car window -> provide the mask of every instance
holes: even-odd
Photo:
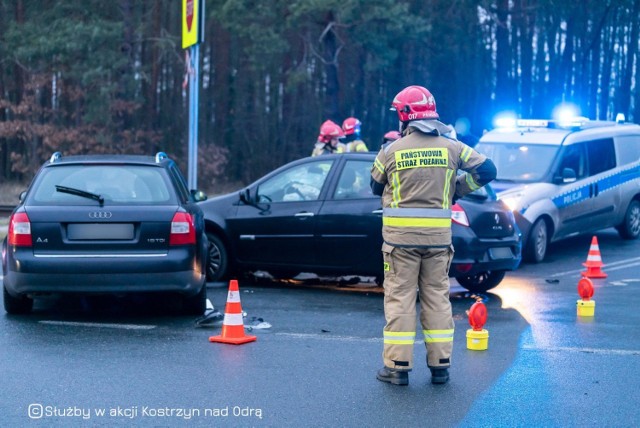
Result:
[[[374,197],[370,187],[371,167],[371,161],[350,160],[345,163],[345,165],[341,173],[333,197],[335,199],[353,199],[370,197]]]
[[[611,137],[606,139],[596,140],[587,142],[589,157],[589,169],[590,175],[595,175],[611,169],[615,167],[615,154],[613,140]]]
[[[533,182],[540,181],[549,169],[557,151],[558,147],[552,145],[530,144],[502,143],[487,143],[481,142],[474,149],[490,158],[496,166],[497,170],[497,179],[500,180]]]
[[[617,161],[618,165],[625,165],[630,163],[640,161],[640,136],[636,135],[630,135],[628,136],[622,136],[616,137],[616,143]]]
[[[584,178],[587,174],[587,166],[585,148],[584,144],[580,143],[571,145],[565,147],[559,167],[559,174],[560,176],[565,168],[571,168],[576,174],[576,178],[579,179]]]
[[[285,170],[261,183],[258,189],[258,199],[268,198],[271,202],[306,201],[317,200],[333,163],[333,160],[326,160],[301,164]]]
[[[175,182],[176,188],[178,191],[183,202],[185,202],[190,200],[191,195],[188,189],[188,185],[185,180],[183,176],[175,164],[170,166],[169,170]]]
[[[136,165],[84,165],[68,165],[45,168],[39,176],[39,182],[34,184],[35,192],[30,198],[30,202],[34,204],[48,204],[53,203],[75,205],[92,205],[97,203],[93,200],[70,194],[56,191],[56,185],[68,187],[104,196],[105,203],[120,204],[157,204],[169,202],[172,198],[167,184],[159,168]]]

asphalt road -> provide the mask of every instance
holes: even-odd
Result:
[[[577,286],[592,236],[573,239],[552,247],[548,262],[538,265],[524,265],[486,296],[470,296],[453,282],[451,297],[456,325],[450,383],[441,387],[430,384],[423,343],[415,344],[415,367],[406,388],[378,382],[374,374],[381,365],[383,313],[380,289],[363,287],[310,288],[294,284],[269,284],[240,281],[240,296],[246,324],[269,326],[246,333],[256,335],[257,341],[241,345],[210,343],[208,337],[220,334],[220,325],[199,328],[191,317],[165,315],[171,304],[144,299],[114,299],[40,300],[33,315],[25,317],[2,316],[0,322],[1,426],[327,426],[488,427],[511,426],[637,426],[640,420],[638,402],[640,383],[639,287],[640,241],[622,241],[610,230],[597,234],[607,279],[595,280],[595,317],[582,319],[576,316]],[[488,307],[489,350],[467,350],[465,332],[469,328],[466,311],[480,297]],[[208,295],[217,309],[224,311],[228,283],[209,284]]]

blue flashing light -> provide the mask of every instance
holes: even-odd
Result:
[[[516,116],[512,113],[504,113],[499,115],[494,118],[494,127],[499,128],[515,128],[517,125]]]

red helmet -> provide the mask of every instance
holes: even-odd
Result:
[[[402,136],[400,133],[400,132],[393,130],[395,131],[390,131],[385,134],[384,133],[383,140],[386,141],[394,141],[402,137]]]
[[[436,104],[433,96],[425,87],[413,85],[406,88],[399,92],[394,98],[392,104],[392,110],[396,110],[400,121],[407,122],[412,120],[429,119],[438,119],[439,115],[436,111]]]
[[[345,135],[358,134],[360,133],[361,122],[356,118],[354,117],[349,117],[343,121],[342,128],[345,134]]]
[[[318,137],[318,141],[326,143],[330,142],[334,138],[339,138],[344,136],[342,128],[334,122],[330,120],[326,120],[321,126],[320,129],[320,133]]]

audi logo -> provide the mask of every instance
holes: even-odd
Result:
[[[112,213],[107,211],[93,211],[95,212],[91,212],[88,214],[91,219],[108,219],[112,217]]]

